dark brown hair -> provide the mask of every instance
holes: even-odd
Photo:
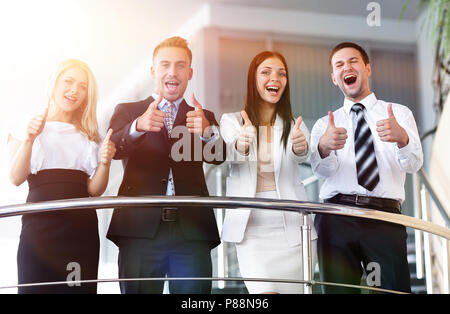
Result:
[[[330,54],[329,60],[329,64],[332,69],[332,58],[336,52],[337,52],[342,49],[347,48],[353,48],[359,51],[365,65],[369,64],[370,62],[368,55],[364,49],[362,47],[355,43],[351,42],[342,42],[334,47]]]
[[[281,139],[286,150],[286,148],[291,128],[291,124],[294,119],[292,111],[290,98],[289,75],[287,64],[285,58],[280,53],[273,51],[263,51],[254,57],[250,64],[248,72],[246,101],[244,109],[253,125],[256,127],[258,137],[259,139],[259,130],[260,122],[259,106],[262,101],[262,99],[257,89],[256,76],[257,67],[268,58],[277,58],[282,62],[285,68],[287,81],[285,89],[279,101],[278,101],[274,115],[271,120],[272,124],[275,121],[277,113],[282,118],[283,122],[283,131]]]
[[[190,65],[192,62],[192,53],[188,46],[188,41],[183,38],[176,36],[174,36],[166,39],[160,43],[155,48],[153,52],[153,60],[161,48],[171,47],[175,47],[185,49],[188,54]]]

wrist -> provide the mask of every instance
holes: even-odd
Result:
[[[409,139],[408,135],[404,129],[402,129],[402,133],[403,135],[400,141],[397,142],[397,144],[398,148],[402,148],[408,145],[409,141]]]
[[[323,159],[327,157],[331,154],[331,150],[326,149],[326,148],[322,146],[320,142],[319,141],[318,147],[318,151],[321,158]]]
[[[28,137],[23,141],[24,145],[28,145],[32,146],[34,142],[36,137],[31,138],[29,137]]]

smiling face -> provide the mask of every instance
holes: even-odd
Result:
[[[257,90],[262,100],[267,103],[274,104],[278,103],[285,89],[287,82],[287,74],[286,69],[283,63],[280,59],[273,57],[264,60],[257,68],[256,73],[256,82]]]
[[[88,89],[88,76],[83,70],[77,67],[71,67],[64,71],[58,78],[56,82],[53,95],[54,101],[59,110],[64,114],[71,114],[81,106],[86,104]]]
[[[341,89],[347,99],[357,102],[369,95],[371,93],[369,85],[369,78],[371,75],[371,68],[369,63],[365,64],[363,59],[360,53],[356,48],[347,47],[337,51],[333,56],[331,60],[332,69],[333,71],[331,75],[333,83]]]
[[[157,54],[154,56],[153,65],[151,69],[152,76],[155,82],[155,92],[161,93],[164,98],[170,101],[175,101],[178,99],[182,98],[187,87],[188,82],[192,77],[193,71],[190,65],[189,55],[185,49],[177,47],[164,47],[159,49]]]

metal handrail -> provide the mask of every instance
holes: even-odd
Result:
[[[311,280],[291,280],[283,279],[261,278],[252,278],[230,277],[152,277],[144,278],[117,278],[107,279],[85,280],[62,281],[54,282],[33,283],[4,286],[0,287],[0,289],[10,289],[22,287],[28,287],[47,286],[71,284],[72,285],[94,283],[128,282],[137,281],[189,281],[193,280],[204,281],[241,281],[264,282],[287,283],[298,284],[321,285],[328,285],[335,286],[368,290],[372,291],[396,294],[409,294],[404,292],[374,287],[337,283],[333,283]]]
[[[312,213],[341,215],[378,220],[399,224],[431,233],[450,240],[450,229],[435,224],[399,214],[388,213],[375,210],[327,203],[318,203],[287,200],[279,200],[256,198],[224,197],[173,196],[146,196],[144,197],[105,197],[70,199],[33,203],[0,206],[0,218],[33,213],[72,210],[116,208],[135,207],[179,207],[250,208],[260,210],[266,209],[298,212],[304,215],[302,227],[302,237],[307,240],[303,242],[303,268],[304,280],[266,279],[244,278],[234,278],[240,281],[252,280],[289,282],[305,284],[305,293],[312,293],[311,287],[316,284],[323,285],[345,286],[370,290],[396,293],[399,292],[373,287],[350,285],[326,282],[320,282],[312,280],[312,272],[310,242],[311,230],[307,217]],[[168,278],[164,277],[158,280],[198,280],[200,278]],[[106,281],[143,280],[157,280],[153,278],[137,279],[112,279]],[[218,280],[222,281],[233,280],[229,278],[214,278],[201,278],[201,280]],[[83,282],[105,282],[101,279]],[[51,283],[37,283],[31,285],[47,285]],[[18,287],[23,285],[17,285],[9,287]],[[8,287],[0,287],[1,290]],[[67,282],[59,282],[63,284]]]
[[[420,176],[421,181],[425,186],[436,205],[438,210],[446,225],[446,226],[450,228],[450,219],[439,198],[435,192],[429,179],[428,176],[423,168],[422,168],[416,173]]]
[[[447,212],[443,206],[441,201],[435,191],[424,169],[422,167],[417,173],[414,179],[416,186],[416,198],[417,202],[415,216],[427,222],[430,217],[429,208],[429,197],[430,197],[447,227],[450,227],[450,221]],[[428,293],[433,293],[432,248],[430,234],[423,233],[423,238],[419,231],[415,230],[416,262],[416,272],[418,278],[423,278],[425,268],[426,289]],[[444,281],[443,290],[445,294],[450,292],[449,274],[448,249],[448,241],[441,237],[442,245],[442,250],[443,262],[442,269]]]
[[[398,214],[383,212],[375,210],[349,206],[339,204],[309,202],[289,200],[278,200],[258,198],[228,197],[209,197],[187,196],[161,196],[127,197],[97,197],[59,200],[34,203],[30,203],[0,206],[0,218],[33,213],[77,209],[97,209],[131,207],[179,207],[238,208],[271,209],[298,212],[305,214],[313,213],[318,214],[330,214],[356,217],[379,220],[399,224],[416,229],[432,233],[450,240],[450,229],[445,227],[415,218]]]

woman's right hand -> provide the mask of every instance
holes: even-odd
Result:
[[[249,148],[256,136],[256,129],[252,124],[246,112],[245,111],[241,111],[241,115],[244,121],[244,125],[241,128],[240,132],[239,137],[236,142],[236,148],[238,152],[246,156],[249,152]]]
[[[44,128],[46,121],[48,113],[48,108],[47,106],[43,114],[37,115],[32,118],[28,124],[27,129],[26,137],[26,141],[33,143],[37,136],[41,133]]]

